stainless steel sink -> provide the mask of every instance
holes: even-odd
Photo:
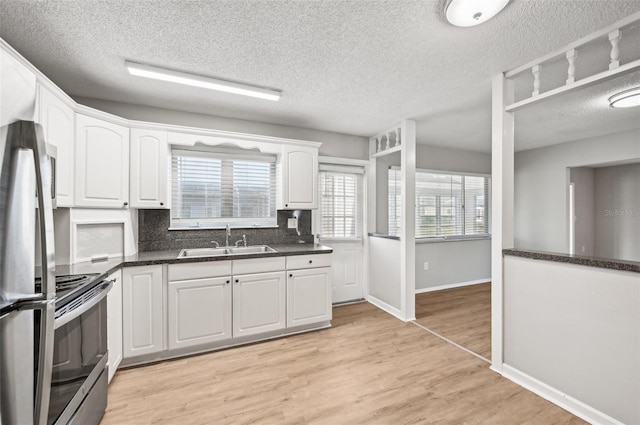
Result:
[[[198,249],[184,249],[179,252],[178,258],[184,258],[205,257],[218,256],[229,255],[229,248],[200,248]]]
[[[206,257],[210,257],[230,255],[252,254],[256,254],[276,252],[273,248],[265,245],[255,245],[257,246],[238,247],[208,248],[186,249],[181,250],[178,256],[179,259],[185,258]]]
[[[236,247],[229,248],[230,254],[255,254],[275,252],[277,251],[272,248],[265,245],[256,245],[258,246]]]

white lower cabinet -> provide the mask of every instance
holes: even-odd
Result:
[[[168,287],[168,349],[173,349],[201,345],[231,338],[231,287],[230,282],[231,276],[223,277],[188,280],[169,282]]]
[[[331,320],[332,316],[331,289],[331,267],[323,267],[321,268],[314,268],[288,271],[287,284],[287,327],[292,327],[311,324]]]
[[[285,271],[280,272],[260,273],[234,276],[233,291],[233,337],[239,337],[258,334],[282,329],[286,327],[285,282]]]
[[[112,331],[111,327],[122,327],[122,357],[126,365],[137,364],[194,352],[260,340],[262,336],[286,335],[289,328],[313,329],[316,324],[324,327],[331,318],[331,254],[210,261],[161,265],[127,267],[122,270],[122,324],[109,320],[109,350],[113,342],[117,353],[117,341],[111,341],[111,334],[116,338],[117,330]],[[109,304],[109,312],[116,312],[117,300]],[[114,298],[118,291],[109,296]]]
[[[122,271],[118,270],[109,276],[107,280],[113,280],[113,286],[107,296],[107,324],[108,370],[108,381],[110,383],[123,357],[123,325]]]
[[[163,270],[161,265],[129,267],[123,269],[123,357],[125,358],[150,354],[159,352],[164,349],[164,331]]]

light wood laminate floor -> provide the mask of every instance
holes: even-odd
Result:
[[[492,372],[485,362],[434,336],[412,323],[404,323],[366,303],[334,308],[333,328],[203,355],[119,371],[109,387],[109,404],[101,425],[145,424],[321,424],[325,425],[356,424],[378,425],[429,424],[577,424],[585,423],[569,413]]]
[[[427,328],[489,360],[491,359],[491,283],[483,283],[463,287],[431,292],[416,294],[416,322]]]

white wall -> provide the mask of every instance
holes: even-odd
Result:
[[[251,121],[177,111],[165,109],[86,98],[76,97],[75,99],[78,103],[131,120],[143,121],[235,132],[314,141],[322,143],[318,154],[325,156],[358,159],[368,159],[368,138],[363,137],[309,129]]]
[[[369,237],[369,300],[391,313],[399,316],[401,305],[400,241],[390,239],[375,237]],[[378,301],[385,304],[381,306]],[[372,296],[375,300],[370,300]]]
[[[491,154],[455,149],[451,149],[425,145],[418,142],[416,156],[417,164],[417,168],[467,173],[491,174]]]
[[[633,261],[640,261],[640,164],[628,164],[594,169],[594,178],[595,186],[594,190],[595,234],[595,256],[605,258],[612,258]]]
[[[535,387],[561,405],[571,407],[575,413],[586,415],[592,423],[613,423],[599,412],[627,424],[640,424],[640,309],[640,287],[637,273],[506,256],[504,262],[504,363],[517,371],[521,381]],[[506,376],[517,375],[505,368]]]
[[[640,157],[640,131],[636,130],[565,143],[548,147],[518,152],[515,155],[515,248],[557,252],[568,252],[568,176],[567,167],[578,167],[596,164],[621,161]]]
[[[416,291],[447,285],[484,280],[490,280],[491,273],[490,268],[491,255],[490,239],[483,240],[420,243],[416,243]],[[417,149],[417,168],[424,169],[468,173],[491,174],[491,155],[482,153],[422,145],[418,144]],[[424,271],[424,262],[429,262],[429,270]]]
[[[476,283],[480,281],[490,281],[491,275],[491,240],[486,238],[481,240],[422,243],[416,243],[416,290],[463,283]],[[428,262],[428,270],[424,270],[424,262]]]

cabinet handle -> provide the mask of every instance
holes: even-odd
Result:
[[[230,282],[230,280],[228,280],[227,279],[226,284],[229,284]]]
[[[288,204],[285,204],[285,207],[288,207]]]
[[[309,260],[309,264],[312,264],[312,260]]]
[[[124,206],[128,206],[128,202],[124,202],[123,204]]]
[[[293,274],[289,274],[289,277],[293,277]]]
[[[236,278],[235,283],[239,283],[239,279],[237,279]]]
[[[160,202],[160,206],[163,206],[164,204],[164,202]]]

